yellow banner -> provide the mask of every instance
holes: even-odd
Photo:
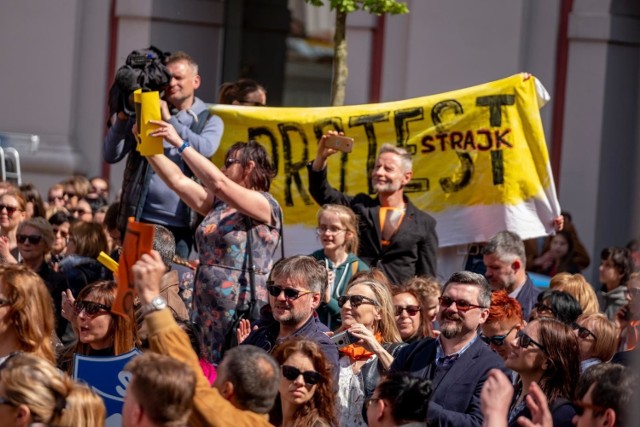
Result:
[[[488,233],[508,228],[520,233],[523,238],[539,236],[550,231],[550,219],[559,213],[537,99],[535,78],[519,74],[508,78],[481,85],[446,93],[394,102],[340,107],[304,108],[280,108],[213,105],[212,112],[223,119],[225,126],[221,147],[213,158],[216,165],[222,165],[225,151],[235,142],[254,139],[263,144],[272,155],[278,174],[270,190],[282,205],[286,224],[314,227],[318,207],[308,193],[308,179],[306,164],[315,157],[318,138],[329,130],[339,131],[355,140],[353,153],[331,156],[328,167],[330,184],[344,193],[354,195],[361,192],[372,194],[369,178],[380,144],[392,143],[406,148],[414,157],[413,179],[405,191],[415,205],[436,217],[441,246],[486,240]],[[474,227],[459,223],[480,217],[493,224]],[[509,218],[514,215],[522,216],[531,210],[522,204],[532,203],[533,211],[523,218]],[[505,214],[495,217],[496,208]]]

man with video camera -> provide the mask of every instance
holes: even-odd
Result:
[[[120,161],[129,153],[123,179],[121,202],[118,218],[118,228],[124,233],[128,217],[134,217],[139,221],[161,225],[172,231],[176,241],[176,254],[187,259],[193,243],[192,212],[180,199],[155,173],[146,160],[136,149],[136,140],[131,129],[136,122],[135,113],[129,108],[132,89],[140,87],[144,90],[165,90],[161,105],[161,119],[171,124],[183,140],[206,157],[211,157],[218,148],[224,129],[222,119],[210,114],[205,103],[194,95],[201,82],[197,63],[187,54],[181,51],[176,52],[163,61],[157,50],[149,50],[142,58],[143,66],[136,68],[141,61],[139,54],[118,71],[114,86],[118,85],[122,94],[117,106],[111,108],[117,111],[103,143],[103,157],[106,162],[112,164]],[[164,154],[188,174],[192,174],[182,160],[178,149],[164,141]]]

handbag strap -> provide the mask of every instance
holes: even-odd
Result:
[[[250,302],[252,307],[255,304],[257,300],[255,282],[255,268],[253,260],[252,249],[252,239],[251,235],[252,225],[251,218],[245,215],[246,237],[247,245],[246,243],[246,248],[248,259],[248,266],[250,289]]]

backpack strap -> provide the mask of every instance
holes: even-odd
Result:
[[[194,120],[190,126],[190,130],[198,135],[201,134],[208,120],[211,116],[211,113],[208,108],[203,111],[197,115],[198,121]]]

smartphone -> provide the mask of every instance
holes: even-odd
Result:
[[[334,335],[330,338],[337,346],[339,349],[349,345],[356,342],[360,339],[351,334],[347,331],[343,331]]]
[[[335,149],[343,152],[348,153],[352,152],[354,140],[353,138],[337,135],[331,135],[326,139],[324,143],[325,147]]]

